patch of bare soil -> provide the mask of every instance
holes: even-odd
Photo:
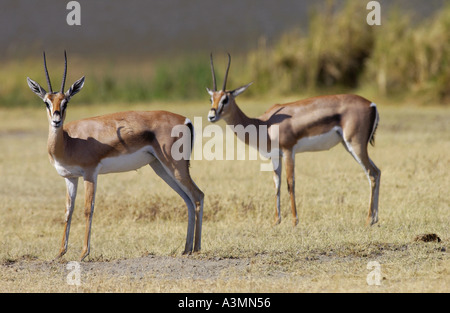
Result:
[[[100,272],[112,276],[134,276],[137,278],[150,275],[156,278],[175,279],[184,279],[188,278],[203,279],[214,279],[231,272],[236,273],[245,272],[250,261],[243,259],[201,259],[179,256],[181,257],[158,256],[150,255],[144,257],[132,259],[120,260],[109,262],[91,262],[83,263],[83,270],[89,272]]]
[[[80,269],[84,275],[115,277],[124,277],[122,276],[137,278],[149,277],[164,279],[214,279],[230,275],[235,276],[245,273],[250,263],[249,259],[209,259],[181,256],[177,257],[148,255],[139,258],[109,261],[94,261],[80,262]],[[66,267],[69,261],[42,261],[36,260],[22,259],[16,261],[6,262],[1,266],[14,271],[26,271],[57,274],[66,275],[69,271]]]

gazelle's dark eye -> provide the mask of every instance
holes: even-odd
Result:
[[[228,103],[228,96],[226,96],[222,102],[224,105]]]

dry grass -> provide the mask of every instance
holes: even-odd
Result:
[[[50,262],[58,250],[63,229],[65,184],[48,162],[46,151],[47,124],[44,109],[0,109],[0,292],[73,292],[141,291],[152,292],[331,292],[450,292],[449,232],[450,216],[449,212],[450,112],[447,108],[411,108],[380,105],[381,123],[377,131],[376,146],[368,151],[382,172],[379,223],[367,229],[364,224],[368,206],[369,190],[367,180],[358,164],[339,146],[327,152],[298,154],[296,165],[297,180],[296,189],[300,223],[295,229],[291,227],[286,184],[282,186],[282,223],[275,227],[271,226],[275,203],[272,173],[259,171],[260,161],[192,161],[191,175],[206,195],[202,253],[188,257],[181,257],[187,224],[187,214],[182,200],[147,167],[135,172],[100,176],[93,225],[91,254],[87,262],[82,263],[82,285],[78,287],[66,285],[66,262],[77,259],[81,250],[84,222],[82,206],[84,192],[80,189],[73,219],[68,252],[63,262]],[[79,106],[74,102],[69,109],[69,120],[127,109],[165,109],[182,113],[191,118],[206,115],[208,107],[206,100],[203,104],[187,103],[141,105]],[[369,286],[366,282],[369,261],[380,262],[382,277],[381,286]],[[250,116],[262,113],[269,105],[246,100],[240,105]],[[442,242],[418,242],[413,239],[422,233],[437,233]],[[204,118],[203,126],[209,125]]]

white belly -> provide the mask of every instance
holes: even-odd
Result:
[[[301,139],[294,145],[293,150],[294,153],[304,152],[311,151],[317,151],[328,150],[330,149],[342,141],[342,129],[339,127],[333,127],[329,132],[319,135],[310,137],[306,137]]]
[[[96,173],[100,174],[104,174],[118,172],[124,172],[138,169],[152,162],[155,158],[153,154],[154,150],[151,146],[146,146],[133,153],[129,154],[106,158],[102,159],[96,168]],[[66,178],[71,177],[84,177],[85,171],[83,167],[76,165],[67,165],[54,160],[53,164],[59,175]]]
[[[56,160],[54,160],[53,164],[56,170],[59,175],[66,178],[69,177],[78,177],[83,176],[84,172],[84,171],[80,166],[74,165],[66,165],[61,163]]]
[[[112,157],[102,159],[99,165],[99,174],[104,174],[118,172],[124,172],[138,169],[148,164],[156,158],[152,155],[153,150],[152,147],[144,147],[134,153]]]

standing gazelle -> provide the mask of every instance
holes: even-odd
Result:
[[[90,238],[96,188],[98,175],[102,174],[135,170],[147,164],[175,191],[182,197],[188,208],[188,228],[184,255],[201,249],[201,233],[204,195],[192,180],[189,173],[189,158],[182,158],[176,161],[171,154],[172,145],[178,140],[182,140],[184,147],[192,147],[193,126],[189,119],[179,115],[164,111],[154,111],[140,112],[132,111],[117,113],[70,122],[63,126],[68,102],[84,86],[84,77],[76,81],[64,94],[64,88],[67,70],[67,58],[65,53],[65,67],[60,92],[53,92],[48,74],[44,52],[44,66],[49,92],[45,91],[39,84],[27,77],[28,85],[46,104],[49,122],[48,149],[49,158],[59,175],[65,178],[67,190],[66,204],[65,225],[61,248],[58,257],[63,256],[67,250],[71,219],[74,207],[79,177],[83,177],[85,190],[85,208],[86,228],[81,261],[90,253]],[[190,138],[171,136],[173,127],[186,127],[191,135]],[[193,246],[195,231],[195,246]]]
[[[281,165],[280,158],[282,158],[286,167],[287,181],[291,204],[294,227],[298,222],[295,198],[295,179],[294,175],[295,163],[295,154],[300,152],[328,150],[341,142],[346,149],[363,168],[369,180],[371,190],[369,211],[367,221],[372,225],[378,221],[378,203],[381,172],[369,158],[367,148],[369,142],[373,145],[375,132],[379,119],[378,111],[374,103],[360,96],[346,94],[315,97],[285,104],[277,104],[273,106],[258,118],[249,118],[240,109],[235,102],[235,98],[247,89],[251,83],[233,90],[226,90],[226,83],[231,59],[228,53],[228,63],[222,89],[217,91],[212,54],[210,59],[213,82],[213,90],[206,88],[211,97],[212,106],[207,117],[210,122],[216,122],[222,117],[228,125],[256,126],[258,138],[252,142],[260,143],[261,139],[267,143],[277,140],[279,144],[279,149],[268,150],[274,166],[274,179],[276,190],[276,200],[275,223],[281,222],[280,207]],[[259,132],[261,125],[266,126],[267,132]],[[237,137],[249,143],[247,138]],[[278,131],[273,126],[278,125]]]

